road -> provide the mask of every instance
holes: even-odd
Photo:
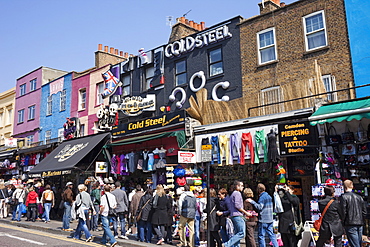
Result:
[[[53,234],[51,233],[23,228],[6,224],[0,224],[0,247],[38,247],[43,246],[66,247],[89,246],[104,246],[96,242],[91,242],[87,243],[81,240],[75,240],[68,238],[64,235]]]

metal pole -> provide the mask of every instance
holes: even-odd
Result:
[[[206,230],[207,236],[207,246],[210,246],[210,212],[211,208],[210,210],[210,166],[211,166],[210,162],[206,162],[207,170],[207,189],[207,203],[206,207],[207,213],[207,232]]]

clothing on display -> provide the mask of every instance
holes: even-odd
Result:
[[[255,163],[260,163],[259,154],[259,147],[261,143],[264,151],[264,162],[268,162],[267,153],[267,147],[265,134],[264,130],[258,130],[260,131],[256,131],[255,136]]]
[[[254,149],[252,140],[252,136],[251,133],[247,132],[249,133],[242,133],[241,140],[242,147],[241,148],[241,152],[240,156],[241,156],[240,160],[240,164],[243,165],[245,164],[245,154],[246,146],[248,146],[250,153],[251,164],[254,164]]]

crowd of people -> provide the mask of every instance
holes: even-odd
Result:
[[[135,234],[137,241],[151,243],[154,237],[157,245],[172,244],[175,236],[179,237],[180,242],[177,246],[183,247],[187,246],[191,247],[200,246],[207,240],[206,234],[208,229],[210,241],[207,246],[220,247],[240,246],[240,240],[245,239],[246,247],[266,246],[265,236],[267,235],[271,245],[275,247],[279,246],[273,227],[274,215],[274,201],[270,194],[266,192],[265,184],[258,184],[256,188],[257,196],[253,193],[253,188],[244,188],[243,182],[235,180],[228,190],[224,187],[217,191],[213,189],[197,189],[191,191],[188,185],[179,188],[175,191],[171,190],[165,185],[157,185],[155,189],[150,186],[144,189],[140,184],[128,194],[118,181],[109,184],[93,183],[89,186],[79,184],[76,191],[72,182],[68,182],[63,190],[57,190],[49,185],[44,186],[40,183],[14,186],[13,184],[0,182],[0,218],[11,216],[13,221],[21,221],[21,216],[25,215],[27,221],[43,221],[48,224],[51,217],[62,217],[62,230],[74,232],[70,237],[80,240],[84,233],[84,241],[88,242],[92,240],[94,231],[103,230],[102,244],[113,246],[117,244],[117,238],[128,239],[127,235],[128,231]],[[323,246],[333,235],[335,246],[342,246],[342,236],[345,232],[352,247],[361,246],[362,234],[362,228],[366,214],[366,205],[360,196],[352,192],[353,184],[349,179],[344,182],[345,192],[340,198],[334,198],[334,189],[331,185],[324,188],[326,197],[319,201],[319,206],[321,213],[330,202],[319,232],[320,236],[316,245]],[[282,211],[278,213],[278,228],[283,246],[290,247],[297,246],[299,236],[295,234],[294,223],[300,224],[303,220],[301,216],[299,198],[293,193],[295,188],[285,185],[277,185],[274,190],[279,196],[281,203]],[[78,223],[76,230],[70,228],[71,219],[76,219]],[[207,208],[207,196],[209,192],[210,201]]]

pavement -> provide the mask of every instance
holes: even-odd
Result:
[[[73,236],[74,231],[68,232],[62,230],[62,221],[58,220],[52,220],[47,223],[40,221],[33,222],[31,221],[26,221],[25,222],[26,218],[22,218],[20,222],[15,221],[11,221],[11,216],[6,218],[1,218],[0,223],[2,223],[20,227],[37,230],[60,235],[65,235],[66,237]],[[153,244],[145,243],[137,241],[135,235],[128,235],[129,240],[121,239],[120,238],[116,239],[118,243],[117,247],[118,246],[136,247],[157,246],[154,239],[152,240]],[[102,229],[101,231],[91,231],[91,233],[94,237],[93,242],[100,243],[103,233]],[[77,221],[73,221],[70,225],[70,228],[75,229],[77,228]],[[166,247],[175,246],[179,242],[174,240],[174,245],[169,245],[165,244],[160,246],[168,246]]]

